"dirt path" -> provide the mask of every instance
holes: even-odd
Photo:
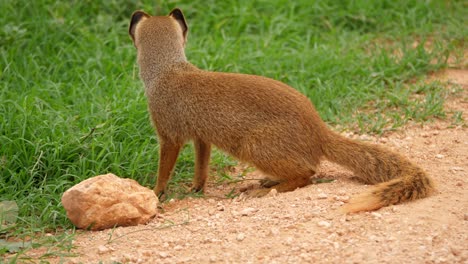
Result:
[[[370,188],[351,180],[351,173],[326,162],[317,176],[336,180],[330,183],[313,184],[289,193],[279,194],[268,197],[248,200],[214,198],[222,197],[233,188],[240,189],[248,183],[242,183],[208,187],[206,199],[189,198],[170,202],[163,205],[164,212],[147,225],[94,232],[78,232],[73,244],[76,257],[47,259],[52,262],[81,263],[115,262],[130,263],[401,263],[468,263],[468,128],[453,127],[444,120],[425,125],[411,125],[397,132],[379,138],[367,136],[356,137],[385,145],[406,155],[432,175],[438,185],[438,194],[415,202],[384,208],[375,212],[346,215],[337,214],[337,209],[351,196]],[[463,111],[465,120],[468,107],[468,84],[466,71],[457,70],[438,74],[436,78],[453,78],[463,89],[462,94],[448,101],[447,108]],[[43,248],[27,253],[32,257],[38,257],[44,253]],[[254,171],[248,177],[259,178]]]

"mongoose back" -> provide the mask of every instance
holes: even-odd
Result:
[[[208,173],[211,145],[215,146],[240,160],[255,166],[278,184],[271,187],[251,191],[250,196],[260,197],[275,189],[279,192],[288,192],[307,185],[320,162],[324,158],[348,168],[365,183],[376,184],[370,191],[352,198],[342,209],[346,212],[374,210],[386,206],[425,197],[434,191],[433,183],[423,170],[401,155],[375,145],[348,139],[330,130],[321,119],[308,98],[284,83],[260,76],[232,73],[211,72],[199,69],[187,61],[184,50],[187,39],[188,27],[181,9],[175,9],[167,16],[151,16],[141,11],[133,12],[129,28],[129,33],[137,50],[137,59],[147,98],[150,115],[158,135],[160,146],[160,155],[157,181],[154,191],[159,196],[163,195],[181,147],[188,141],[193,141],[195,148],[195,172],[192,191],[203,191]]]

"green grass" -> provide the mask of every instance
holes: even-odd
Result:
[[[0,238],[72,228],[60,203],[61,194],[69,187],[91,176],[109,172],[136,179],[145,186],[152,186],[157,169],[158,143],[149,121],[142,84],[139,79],[135,59],[135,50],[127,34],[129,18],[134,10],[143,9],[150,13],[160,12],[166,15],[176,4],[173,0],[155,5],[155,1],[50,1],[0,0],[0,200],[15,200],[18,204],[20,217],[15,228],[0,231]],[[267,76],[286,82],[308,96],[326,122],[362,132],[380,133],[402,125],[409,120],[421,122],[444,116],[443,104],[445,96],[443,84],[420,81],[428,73],[446,67],[449,54],[462,54],[468,32],[466,5],[463,1],[422,1],[416,0],[350,1],[320,0],[282,1],[206,1],[186,1],[176,5],[184,11],[190,27],[187,55],[190,61],[199,67],[210,70],[249,73]],[[193,149],[187,146],[179,158],[173,184],[189,181],[193,170]],[[212,164],[218,171],[234,162],[216,151]],[[428,40],[431,48],[423,48]]]

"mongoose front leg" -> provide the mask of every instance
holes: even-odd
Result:
[[[206,181],[208,175],[209,167],[209,163],[211,151],[211,144],[203,141],[197,138],[194,142],[196,158],[195,165],[195,173],[192,186],[191,191],[196,192],[203,191]]]
[[[160,139],[160,150],[159,163],[157,183],[154,189],[155,194],[160,198],[164,195],[167,184],[170,177],[178,156],[179,152],[181,148],[181,144],[174,143],[168,140]]]

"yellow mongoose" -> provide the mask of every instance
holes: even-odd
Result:
[[[167,16],[151,16],[141,11],[133,12],[129,28],[129,33],[137,50],[137,58],[148,101],[149,111],[160,141],[160,156],[157,183],[154,190],[158,196],[163,194],[181,148],[186,141],[193,140],[196,154],[195,171],[192,190],[202,191],[206,181],[212,144],[242,161],[248,162],[279,183],[273,187],[255,190],[249,195],[260,197],[275,189],[279,192],[288,192],[307,185],[322,158],[338,163],[353,171],[355,175],[368,184],[378,184],[369,191],[352,199],[342,208],[346,212],[353,212],[376,209],[393,204],[425,197],[434,191],[433,183],[423,170],[401,155],[381,147],[348,139],[330,130],[321,119],[308,98],[286,84],[265,77],[243,74],[211,72],[199,69],[187,61],[184,49],[187,39],[188,26],[180,9],[175,9]]]

